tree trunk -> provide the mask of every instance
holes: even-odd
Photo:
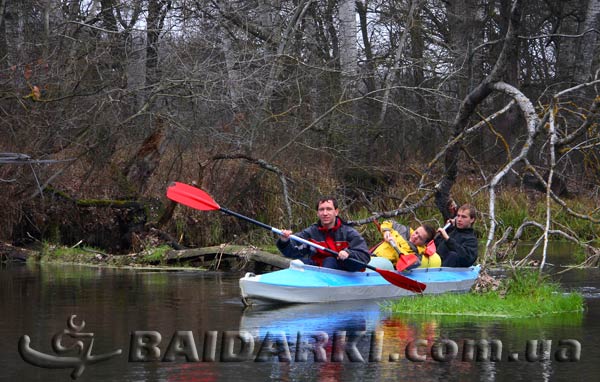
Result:
[[[367,8],[363,2],[357,0],[356,4],[360,22],[360,28],[362,40],[364,46],[366,63],[365,64],[366,69],[364,79],[367,88],[367,92],[371,93],[376,90],[376,85],[374,80],[375,76],[375,64],[373,60],[373,52],[369,36]]]
[[[122,38],[124,36],[119,32],[117,21],[115,14],[116,11],[115,0],[101,0],[101,16],[103,27],[112,33],[109,34],[108,59],[104,66],[104,72],[107,77],[112,79],[119,88],[125,88],[127,84],[125,69],[126,56],[125,51],[125,44]]]
[[[236,113],[241,110],[241,103],[243,95],[241,88],[242,77],[238,69],[236,69],[236,60],[235,51],[232,43],[232,39],[227,30],[223,30],[223,47],[222,47],[224,56],[227,79],[227,89],[230,99],[232,112]],[[236,124],[234,133],[237,137],[238,133],[237,126]]]
[[[400,63],[404,54],[404,50],[412,27],[414,23],[414,17],[420,8],[422,3],[421,0],[410,0],[409,10],[405,26],[400,38],[398,45],[394,53],[394,58],[390,72],[386,78],[386,80],[383,85],[384,93],[382,101],[382,105],[378,121],[378,126],[382,125],[387,111],[392,83],[396,83],[399,77],[397,73],[400,67]]]
[[[23,8],[25,4],[15,1],[7,1],[4,6],[3,11],[3,22],[2,26],[4,30],[4,41],[6,54],[0,58],[6,61],[9,65],[18,65],[24,62],[25,37],[26,34],[24,29],[26,21],[23,14]],[[24,77],[18,76],[15,78],[22,81]]]
[[[417,87],[421,86],[425,78],[424,67],[424,55],[423,57],[425,46],[424,37],[425,33],[421,24],[421,9],[419,7],[413,16],[412,21],[412,25],[410,29],[411,53],[413,65],[412,75],[413,73],[412,82],[413,86]]]
[[[5,65],[4,63],[6,59],[8,52],[7,40],[6,25],[5,18],[6,4],[7,0],[0,0],[0,64]]]
[[[476,88],[469,92],[463,100],[454,120],[452,128],[453,129],[452,136],[457,138],[467,128],[471,117],[477,106],[487,98],[492,91],[492,84],[499,81],[504,77],[508,59],[514,56],[512,51],[516,49],[517,43],[517,34],[520,28],[521,22],[521,0],[515,0],[512,6],[510,20],[504,40],[502,49],[490,73]],[[435,199],[436,205],[440,210],[445,218],[448,213],[447,209],[450,199],[450,195],[451,189],[456,181],[459,168],[458,164],[460,152],[460,145],[456,144],[446,151],[444,162],[445,171],[442,179],[439,183],[436,192]]]
[[[146,138],[130,162],[126,170],[126,177],[131,183],[131,190],[135,197],[142,194],[149,179],[160,163],[161,157],[165,149],[165,145],[167,141],[166,127],[163,118],[159,116],[155,116],[155,128],[151,135]]]
[[[451,2],[447,11],[449,24],[448,26],[450,34],[449,36],[452,49],[455,53],[454,57],[453,70],[464,75],[458,76],[454,82],[457,90],[458,97],[463,98],[471,90],[479,84],[482,78],[481,67],[479,63],[482,60],[481,53],[474,52],[474,48],[481,45],[482,39],[483,22],[481,14],[481,10],[477,0],[458,0]]]
[[[555,79],[556,82],[570,82],[575,72],[578,45],[577,39],[571,38],[563,38],[557,37],[553,39],[556,45],[556,69],[557,75]],[[580,6],[581,0],[574,0],[564,1],[559,1],[557,20],[554,33],[562,35],[575,35],[579,33],[580,25],[576,18],[572,16]]]
[[[354,81],[356,78],[358,66],[358,59],[357,42],[356,11],[355,0],[340,0],[338,13],[339,21],[339,53],[342,88],[347,97],[351,97],[354,92]]]
[[[593,59],[598,51],[598,30],[600,27],[600,0],[589,0],[582,32],[586,35],[579,41],[580,46],[574,78],[575,82],[586,82],[593,78],[592,67]]]
[[[160,5],[158,0],[149,0],[148,5],[147,25],[146,32],[146,58],[145,62],[146,74],[146,85],[154,85],[159,81],[158,52],[158,44],[160,29],[159,31]]]

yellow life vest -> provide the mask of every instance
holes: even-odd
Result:
[[[384,221],[380,227],[381,232],[389,231],[398,248],[399,248],[400,253],[404,255],[415,254],[420,256],[425,250],[426,246],[416,246],[412,243],[409,242],[409,236],[415,231],[412,229],[407,229],[407,227],[399,225],[398,223],[391,221]],[[399,257],[397,252],[388,242],[384,241],[378,245],[372,253],[374,256],[386,258],[392,262],[395,267]],[[398,231],[403,231],[404,235],[403,235]]]
[[[436,268],[442,266],[442,260],[440,256],[437,252],[437,249],[434,241],[432,239],[426,246],[426,248],[422,255],[421,264],[418,266],[421,268]]]
[[[420,258],[421,262],[418,268],[434,268],[441,267],[442,260],[437,252],[429,256],[424,253],[427,246],[416,246],[412,243],[409,242],[410,235],[415,231],[392,221],[384,221],[380,227],[381,232],[389,231],[401,253],[406,255],[411,254],[415,254]],[[399,256],[395,249],[387,242],[383,241],[373,250],[372,255],[375,256],[385,258],[391,261],[395,267],[398,260]]]
[[[423,254],[421,258],[421,263],[419,267],[420,268],[434,268],[441,267],[442,262],[441,258],[437,252],[429,256]]]

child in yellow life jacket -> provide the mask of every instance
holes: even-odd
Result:
[[[426,249],[426,244],[433,238],[435,231],[431,226],[424,224],[414,230],[407,226],[398,223],[394,221],[389,220],[383,222],[380,226],[384,241],[375,248],[372,252],[372,256],[382,257],[390,260],[396,269],[402,270],[415,268],[421,266],[421,258]],[[429,265],[429,257],[426,260]]]

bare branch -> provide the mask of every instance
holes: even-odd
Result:
[[[242,159],[255,164],[264,169],[272,172],[276,174],[279,178],[282,185],[282,190],[288,216],[288,225],[292,225],[292,211],[291,209],[289,193],[287,185],[287,180],[285,174],[277,167],[269,163],[262,159],[253,158],[247,155],[241,154],[233,154],[229,155],[217,155],[212,157],[211,160],[229,160]]]
[[[502,179],[517,163],[526,158],[530,148],[532,147],[534,138],[540,125],[538,118],[533,105],[526,96],[514,87],[505,83],[500,82],[492,85],[495,90],[499,91],[511,96],[515,101],[522,111],[525,118],[528,133],[527,138],[521,149],[520,153],[509,162],[493,177],[488,186],[489,194],[489,219],[490,225],[486,245],[486,256],[491,255],[492,243],[495,235],[496,221],[495,212],[496,196],[495,191],[497,185]]]

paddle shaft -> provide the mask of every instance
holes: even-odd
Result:
[[[261,222],[235,212],[223,207],[220,207],[219,210],[223,212],[231,215],[264,228],[269,230],[279,235],[283,235],[283,230],[278,229]],[[329,253],[329,254],[337,256],[339,253],[328,248],[295,235],[292,234],[288,237],[293,240],[313,247],[318,249]],[[357,262],[366,266],[367,265],[357,260],[349,259]]]
[[[450,221],[449,221],[441,228],[445,230],[446,230],[452,226],[452,222]],[[434,237],[434,239],[440,235],[438,231]]]
[[[394,239],[390,238],[389,243],[396,252],[399,255],[397,256],[401,256],[403,255],[397,245]]]
[[[277,234],[281,235],[283,231],[256,220],[223,207],[219,207],[219,210],[226,213],[269,230]],[[339,253],[335,251],[323,246],[300,237],[292,234],[288,237],[293,240],[313,247],[326,252],[337,257]],[[371,270],[378,271],[377,268],[368,264],[349,257],[345,260],[349,260],[353,262],[361,265]]]

